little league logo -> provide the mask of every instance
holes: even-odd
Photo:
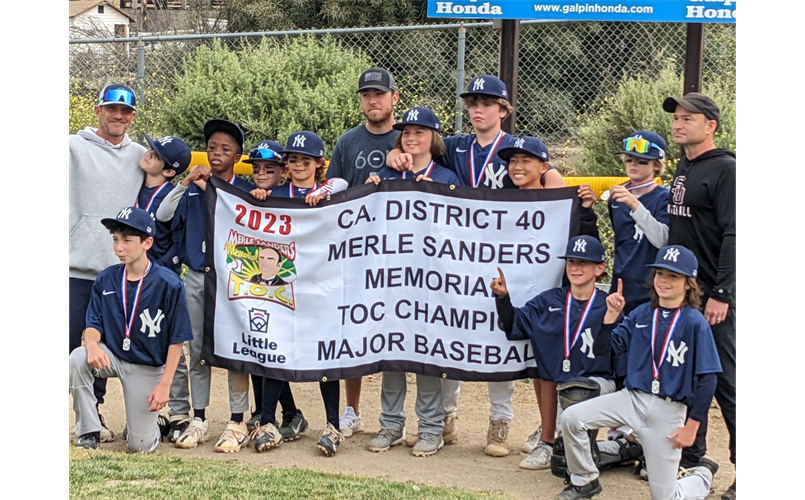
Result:
[[[253,332],[268,334],[268,329],[269,313],[265,310],[254,308],[249,309],[249,329]]]
[[[232,230],[225,246],[226,256],[226,266],[229,270],[228,300],[247,299],[255,299],[278,303],[293,310],[295,309],[294,282],[298,276],[294,262],[296,256],[295,243],[287,244],[260,240],[242,235]],[[250,324],[254,332],[254,323],[250,312]]]

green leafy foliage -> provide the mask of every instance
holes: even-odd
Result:
[[[247,147],[265,138],[273,138],[283,143],[292,132],[305,129],[315,131],[323,138],[327,157],[342,133],[361,122],[363,118],[355,91],[357,79],[369,63],[363,55],[344,48],[332,38],[299,37],[285,43],[266,38],[256,43],[244,43],[236,53],[217,40],[209,47],[201,46],[185,62],[182,74],[175,77],[176,92],[170,105],[162,110],[162,121],[167,130],[183,138],[194,148],[203,148],[202,125],[213,117],[225,118],[239,124],[247,134]]]

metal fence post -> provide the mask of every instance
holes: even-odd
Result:
[[[461,22],[458,32],[457,72],[456,81],[456,94],[455,117],[455,133],[460,134],[462,130],[463,114],[463,107],[460,95],[463,91],[464,83],[465,53],[466,29],[463,22]]]
[[[137,62],[136,83],[136,87],[138,104],[142,105],[144,102],[144,90],[145,92],[144,76],[145,56],[144,58],[145,47],[144,43],[141,36],[137,44]]]

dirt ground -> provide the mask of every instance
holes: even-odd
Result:
[[[368,442],[379,429],[381,375],[364,377],[361,401],[361,410],[365,431],[355,434],[344,443],[335,457],[326,458],[314,446],[325,424],[324,410],[317,383],[291,384],[297,404],[310,422],[310,426],[301,439],[260,455],[250,446],[235,454],[214,453],[213,448],[229,417],[226,377],[225,370],[214,368],[211,401],[207,414],[211,422],[209,441],[194,450],[179,450],[169,443],[160,444],[156,453],[166,455],[189,456],[220,460],[231,460],[264,467],[301,468],[435,486],[501,493],[519,499],[550,499],[564,487],[562,480],[552,475],[549,470],[535,471],[521,469],[517,466],[524,456],[518,449],[540,422],[531,382],[517,381],[513,404],[515,416],[510,428],[509,445],[512,451],[507,457],[493,458],[484,454],[489,408],[485,383],[463,383],[459,404],[458,422],[460,434],[458,442],[446,446],[434,456],[426,458],[413,457],[405,445],[397,446],[380,455],[367,450]],[[713,407],[709,415],[708,452],[721,466],[713,485],[715,492],[707,498],[717,500],[734,479],[734,469],[728,458],[728,434],[719,410]],[[600,479],[604,489],[601,499],[650,499],[648,484],[634,475],[630,467],[604,472]],[[125,448],[121,435],[125,422],[121,385],[117,379],[110,379],[106,401],[101,410],[107,424],[117,435],[114,442],[101,444],[102,449],[124,452]],[[407,432],[416,432],[416,416],[414,411],[415,385],[409,374],[406,404]],[[71,400],[69,411],[69,436],[74,439],[74,416]],[[343,411],[345,397],[342,383],[341,398]]]

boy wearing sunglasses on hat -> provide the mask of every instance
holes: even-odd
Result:
[[[181,400],[181,406],[189,408],[188,378],[192,394],[193,418],[186,414],[171,417],[171,438],[178,448],[191,449],[208,440],[209,422],[206,418],[206,411],[210,398],[211,366],[201,363],[204,313],[204,285],[206,241],[206,211],[205,192],[207,180],[213,175],[249,193],[253,188],[252,184],[234,175],[234,165],[240,158],[244,147],[245,135],[239,126],[224,119],[214,119],[205,123],[203,130],[210,167],[200,165],[194,166],[182,182],[170,193],[157,212],[157,221],[167,221],[172,219],[172,230],[179,232],[184,264],[189,268],[185,280],[185,289],[194,337],[189,344],[190,357],[189,372],[182,356],[171,390],[171,408]],[[248,430],[242,416],[248,408],[248,375],[228,370],[229,399],[231,415],[224,431],[214,448],[216,452],[236,452],[249,442]]]
[[[259,200],[264,200],[271,195],[273,188],[281,184],[285,177],[287,170],[285,167],[281,152],[283,148],[278,142],[266,139],[257,144],[249,153],[249,158],[244,160],[243,163],[251,164],[253,169],[252,178],[255,188],[249,193],[255,198]]]
[[[146,149],[129,139],[127,132],[136,114],[136,96],[127,85],[113,83],[105,86],[100,92],[94,109],[98,127],[88,127],[69,137],[69,349],[70,353],[81,345],[82,334],[85,328],[85,315],[90,298],[93,281],[102,270],[118,262],[114,252],[107,244],[108,235],[99,222],[99,214],[114,213],[133,202],[144,179],[138,164]],[[97,401],[102,404],[106,389],[106,379],[98,378],[96,382],[95,393]],[[104,426],[101,432],[102,443],[114,440],[114,433]]]
[[[149,259],[147,253],[153,243],[156,226],[151,216],[141,208],[127,207],[120,211],[116,218],[103,218],[100,224],[112,234],[113,248],[119,263],[102,271],[93,283],[90,301],[85,317],[84,345],[76,349],[70,354],[70,386],[76,418],[75,428],[76,446],[87,448],[98,448],[102,425],[95,408],[97,401],[93,392],[94,380],[117,377],[122,385],[127,424],[126,447],[130,452],[152,452],[168,429],[168,422],[159,413],[168,401],[171,382],[182,352],[183,343],[193,338],[182,282],[177,275]]]
[[[156,222],[156,233],[154,237],[154,244],[148,252],[149,259],[180,274],[181,270],[179,244],[172,231],[170,222],[156,221],[156,212],[170,192],[174,189],[171,180],[185,171],[191,160],[191,151],[188,145],[181,139],[175,136],[166,136],[155,140],[145,134],[143,135],[151,148],[144,155],[138,164],[145,173],[145,179],[135,202],[135,206],[144,209]]]

